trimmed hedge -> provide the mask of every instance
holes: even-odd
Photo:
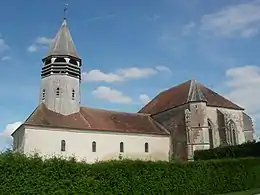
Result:
[[[55,158],[43,161],[37,157],[32,157],[28,158],[20,155],[7,152],[0,155],[0,190],[1,194],[63,194],[145,194],[175,194],[179,195],[184,194],[190,195],[211,194],[217,194],[235,191],[238,191],[260,187],[260,158],[233,159],[229,160],[199,161],[183,164],[164,162],[152,162],[132,161],[126,160],[97,163],[92,165],[81,163],[77,163],[73,160],[68,161]]]
[[[253,157],[260,157],[260,142],[248,142],[243,144],[234,146],[227,146],[215,148],[207,150],[198,150],[194,152],[194,160],[205,160],[214,159],[233,158]]]

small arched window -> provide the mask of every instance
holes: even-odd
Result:
[[[57,58],[56,57],[55,62],[62,62],[66,63],[66,60],[63,58]]]
[[[122,142],[120,142],[120,152],[122,152],[123,154],[124,150],[124,143]]]
[[[73,88],[72,93],[72,100],[76,99],[75,98],[75,90]]]
[[[60,88],[58,88],[60,87],[56,88],[56,97],[59,97],[60,95]]]
[[[65,151],[66,147],[66,143],[65,140],[61,140],[61,151]]]
[[[148,153],[149,151],[149,144],[147,143],[145,143],[145,152]]]
[[[96,142],[94,140],[92,143],[92,152],[96,152]]]
[[[44,88],[42,91],[42,100],[46,100],[45,99],[46,90]]]

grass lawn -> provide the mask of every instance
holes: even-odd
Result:
[[[251,189],[253,190],[248,190],[240,192],[236,192],[224,194],[222,195],[258,195],[259,194],[260,195],[260,189]]]

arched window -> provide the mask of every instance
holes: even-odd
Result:
[[[236,145],[237,143],[237,139],[236,126],[234,122],[235,121],[230,120],[228,123],[227,130],[226,139],[227,137],[227,143],[231,145]]]
[[[122,152],[123,154],[124,150],[124,143],[122,142],[120,142],[120,152]]]
[[[145,143],[145,152],[148,153],[149,151],[149,147],[148,143]]]
[[[74,65],[78,65],[76,60],[72,59],[70,59],[69,62],[70,63]]]
[[[65,151],[66,147],[66,143],[65,140],[61,140],[61,151]]]
[[[56,97],[59,97],[60,95],[60,88],[58,88],[60,87],[56,88]]]
[[[209,140],[210,148],[213,148],[214,147],[213,138],[213,126],[211,122],[211,121],[208,120],[208,128]]]
[[[66,63],[66,60],[63,58],[57,58],[56,57],[55,62],[62,62]]]
[[[42,100],[45,100],[45,96],[46,90],[44,88],[42,91]]]
[[[92,143],[92,152],[96,152],[96,142],[94,140]]]
[[[72,93],[72,100],[76,99],[75,98],[75,90],[73,88]]]

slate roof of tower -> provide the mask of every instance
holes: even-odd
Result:
[[[101,131],[108,132],[134,133],[141,134],[169,135],[169,133],[165,130],[155,121],[148,114],[136,113],[128,113],[113,111],[83,107],[80,108],[80,112],[66,116],[52,111],[47,108],[43,102],[33,112],[24,123],[24,125],[28,125],[46,127],[83,130]]]
[[[244,109],[237,105],[215,92],[201,84],[196,82],[195,80],[190,80],[188,81],[180,84],[176,86],[164,91],[160,93],[146,105],[139,111],[139,113],[156,114],[164,111],[184,104],[190,102],[206,102],[208,106],[227,108],[233,109],[244,110]]]
[[[78,54],[69,30],[66,19],[64,20],[60,28],[51,44],[47,53],[47,56],[56,55],[68,55],[73,57],[80,58]]]

